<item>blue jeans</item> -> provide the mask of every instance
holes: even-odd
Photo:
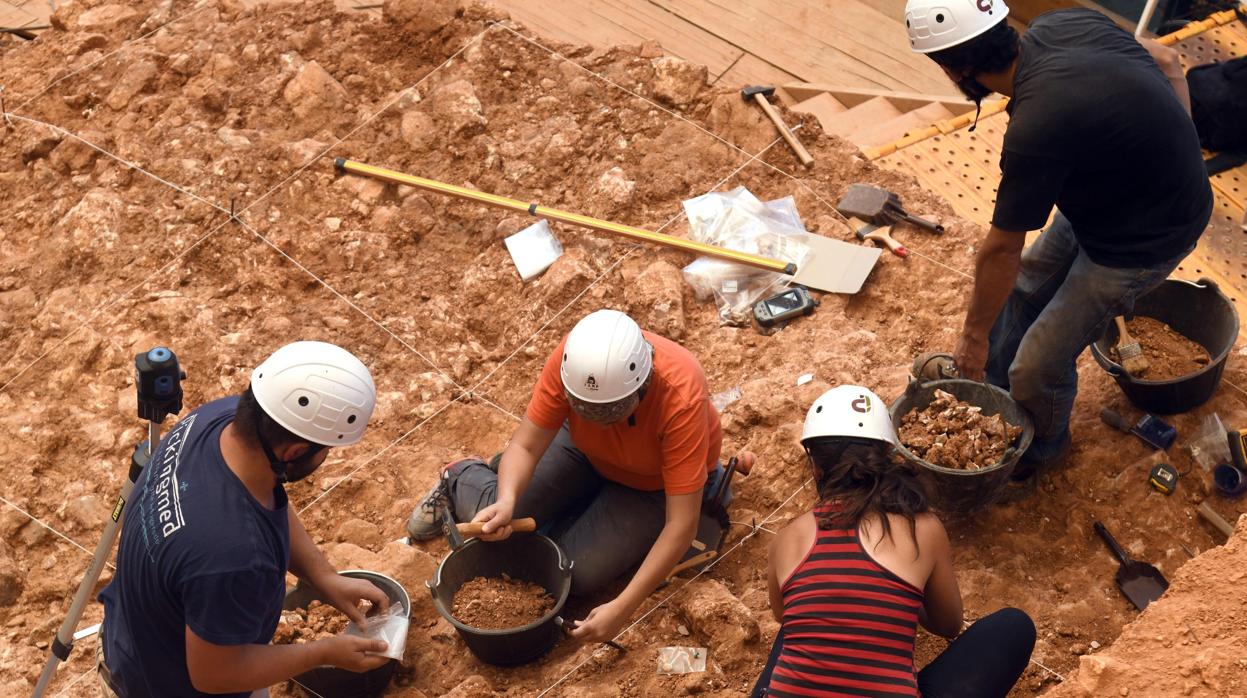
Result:
[[[1069,221],[1059,212],[1052,223],[1022,255],[1019,275],[1014,288],[990,332],[986,381],[1010,391],[1013,398],[1029,412],[1035,425],[1035,437],[1024,459],[1029,462],[1042,462],[1058,456],[1070,438],[1069,422],[1077,389],[1076,361],[1080,354],[1101,336],[1114,317],[1132,312],[1136,299],[1161,284],[1190,251],[1150,267],[1130,268],[1105,267],[1092,261],[1078,243]]]
[[[547,533],[573,562],[571,594],[581,596],[598,591],[644,559],[664,527],[666,496],[663,491],[640,491],[603,478],[573,443],[568,428],[564,425],[538,462],[531,481],[516,503],[514,518],[534,517],[542,531]],[[496,502],[497,474],[481,463],[472,463],[449,472],[451,510],[457,521],[469,521],[478,511]],[[719,465],[709,476],[704,489],[705,498],[713,493],[724,471]],[[709,515],[703,498],[702,516]],[[725,494],[724,503],[730,500],[730,492]]]

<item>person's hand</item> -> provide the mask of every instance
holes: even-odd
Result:
[[[371,602],[370,612],[380,612],[386,610],[391,605],[388,596],[378,587],[367,580],[342,576],[334,573],[312,583],[321,594],[323,601],[342,612],[358,625],[363,625],[366,615],[359,609],[359,602],[366,601]]]
[[[601,605],[593,609],[584,620],[579,622],[570,633],[575,639],[588,643],[610,641],[619,633],[630,614],[629,610],[621,606],[617,600]]]
[[[988,343],[986,339],[977,337],[963,332],[954,351],[953,356],[956,367],[961,376],[966,379],[980,382],[984,380],[985,370],[988,353]]]
[[[499,501],[479,511],[472,521],[474,523],[483,523],[483,533],[478,538],[487,541],[499,541],[508,538],[513,531],[510,523],[513,517],[513,503],[506,501]]]
[[[366,672],[383,665],[391,659],[381,655],[388,647],[387,643],[381,640],[371,639],[353,635],[342,634],[318,641],[322,646],[322,660],[324,664],[358,673]]]

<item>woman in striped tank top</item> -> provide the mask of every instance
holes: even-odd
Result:
[[[962,633],[963,609],[947,535],[940,521],[932,514],[917,469],[892,453],[898,439],[885,405],[868,389],[842,385],[823,394],[808,411],[801,441],[813,466],[819,500],[813,510],[794,520],[776,536],[770,548],[768,578],[772,612],[782,625],[768,664],[754,690],[754,696],[827,696],[1004,698],[1027,665],[1036,635],[1032,621],[1021,611],[1007,608],[982,618]],[[914,672],[914,639],[918,622],[932,632],[955,641],[921,672]]]

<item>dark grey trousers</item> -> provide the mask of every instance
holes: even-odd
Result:
[[[639,491],[603,478],[573,443],[568,428],[564,426],[537,464],[532,480],[516,504],[514,518],[533,517],[541,530],[546,530],[573,563],[572,594],[583,595],[595,592],[622,575],[646,556],[665,525],[665,495],[663,491]],[[497,496],[497,475],[484,464],[470,463],[449,472],[449,487],[452,509],[457,521],[469,521],[482,509],[494,503]],[[708,480],[704,491],[709,496],[723,471],[718,467]]]

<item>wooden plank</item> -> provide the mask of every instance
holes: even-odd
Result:
[[[645,0],[545,0],[539,3],[526,0],[491,0],[494,4],[537,33],[564,42],[605,47],[616,45],[636,45],[650,40],[657,41],[668,54],[708,67],[711,77],[722,74],[738,61],[742,51],[711,33]]]
[[[781,85],[794,80],[795,76],[748,53],[742,53],[741,57],[727,71],[712,79],[712,84],[732,88],[758,84],[771,85]]]
[[[952,95],[955,89],[930,59],[910,51],[901,17],[889,17],[859,0],[837,0],[831,3],[820,0],[791,0],[784,2],[769,0],[649,0],[768,62],[811,82],[825,82]]]
[[[854,133],[894,119],[902,115],[902,111],[886,98],[882,97],[876,97],[830,118],[829,123],[824,125],[825,130],[832,134],[844,137],[851,140]]]
[[[794,112],[811,114],[817,118],[824,131],[827,131],[835,116],[845,111],[846,107],[829,94],[824,92],[813,98],[805,100],[789,108]]]

